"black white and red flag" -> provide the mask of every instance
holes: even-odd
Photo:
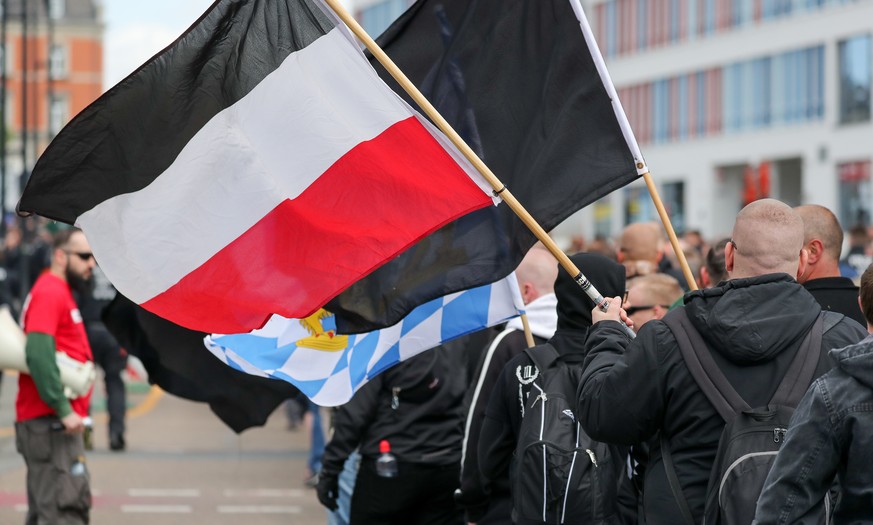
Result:
[[[347,287],[434,230],[460,216],[492,204],[491,189],[439,132],[407,105],[379,79],[348,30],[318,0],[219,0],[179,39],[85,109],[53,140],[35,167],[18,207],[20,213],[34,213],[82,227],[104,272],[121,293],[148,310],[185,327],[206,332],[239,333],[258,328],[273,314],[304,319]]]

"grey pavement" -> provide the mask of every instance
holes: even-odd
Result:
[[[264,427],[250,429],[237,436],[215,417],[206,404],[189,402],[140,384],[129,387],[127,451],[109,452],[105,413],[95,413],[94,450],[87,454],[94,500],[91,523],[95,525],[210,524],[263,524],[320,525],[326,523],[326,516],[313,491],[303,486],[309,435],[304,430],[288,431],[282,409],[277,410]],[[6,373],[0,387],[0,525],[23,524],[26,508],[24,463],[15,450],[12,427],[17,378]],[[97,384],[93,406],[102,407],[102,384]]]

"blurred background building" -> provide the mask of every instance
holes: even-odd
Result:
[[[792,205],[815,202],[834,210],[846,229],[858,223],[870,225],[873,202],[870,177],[873,154],[873,124],[871,120],[871,91],[873,4],[871,0],[590,0],[583,3],[626,112],[677,230],[700,229],[708,238],[729,232],[736,212],[747,202],[770,195]],[[625,223],[658,218],[645,187],[640,183],[629,186],[582,212],[579,225],[587,235],[614,235]]]
[[[101,3],[95,0],[1,0],[0,5],[0,47],[3,81],[0,85],[1,136],[5,137],[5,150],[0,145],[0,172],[3,210],[8,215],[13,211],[23,185],[38,156],[67,121],[100,95],[103,90],[103,25]]]
[[[835,210],[845,229],[860,223],[869,226],[873,212],[871,93],[873,0],[582,0],[622,102],[676,230],[698,229],[709,238],[728,233],[736,213],[745,203],[768,195],[791,204],[817,203]],[[613,236],[627,223],[658,218],[642,180],[586,208],[558,228],[555,236],[567,238],[575,234]],[[413,2],[406,0],[356,0],[352,8],[369,33],[378,35]]]

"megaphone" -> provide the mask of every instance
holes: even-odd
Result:
[[[29,374],[25,356],[25,346],[26,336],[12,316],[7,306],[3,304],[0,308],[0,369],[13,369]],[[56,356],[57,363],[60,373],[60,379],[65,388],[65,395],[71,399],[88,393],[96,377],[96,371],[93,362],[80,362],[72,358],[62,351],[57,351]]]

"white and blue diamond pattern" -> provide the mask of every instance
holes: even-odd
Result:
[[[204,341],[207,348],[227,365],[250,374],[281,379],[293,384],[314,401],[323,406],[335,406],[347,402],[356,390],[376,375],[393,365],[450,340],[505,321],[523,313],[523,304],[514,273],[496,283],[444,296],[417,307],[396,325],[369,333],[344,336],[335,334],[335,318],[327,312],[302,320],[273,316],[263,328],[247,334],[207,336]]]

